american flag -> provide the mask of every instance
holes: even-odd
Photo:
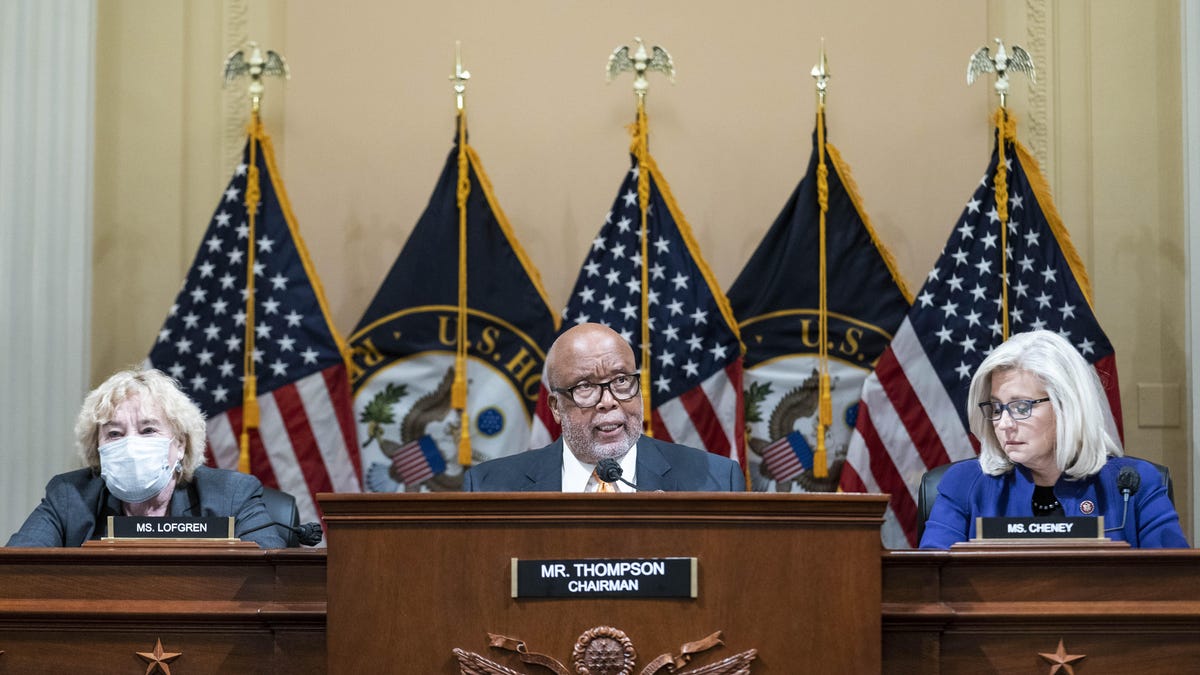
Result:
[[[446,464],[436,443],[430,435],[424,435],[420,438],[401,446],[396,455],[392,459],[392,463],[396,468],[401,480],[405,485],[416,485],[446,470]]]
[[[797,431],[793,431],[767,445],[761,452],[762,460],[770,474],[778,481],[790,480],[800,475],[804,470],[809,469],[813,466],[813,452],[803,435]]]
[[[647,220],[649,288],[650,363],[641,363],[641,369],[650,371],[650,391],[652,432],[655,438],[699,448],[745,463],[742,387],[742,346],[728,302],[702,257],[690,230],[651,157],[644,167],[650,171],[650,194]],[[596,322],[610,326],[628,340],[637,355],[641,356],[641,215],[638,197],[638,165],[635,158],[602,227],[593,242],[563,314],[565,324]],[[544,386],[537,417],[544,427],[540,435],[535,427],[534,446],[560,434],[546,408]]]
[[[237,469],[243,413],[243,369],[247,289],[248,215],[245,203],[251,143],[255,145],[261,195],[255,223],[255,269],[254,352],[261,426],[250,434],[250,471],[267,485],[294,495],[303,520],[317,519],[315,493],[359,491],[361,470],[346,364],[317,277],[298,230],[276,169],[270,139],[260,129],[253,131],[242,158],[217,207],[187,277],[150,352],[149,363],[174,377],[207,416],[209,463],[225,468]]]
[[[994,191],[999,155],[995,150],[986,173],[965,208],[915,302],[865,385],[840,487],[850,492],[884,492],[892,494],[884,532],[884,545],[895,548],[916,546],[916,494],[922,474],[934,466],[977,455],[978,443],[969,432],[966,403],[970,380],[983,358],[1002,341],[1002,250],[1006,251],[1009,334],[1040,329],[1056,331],[1069,340],[1097,370],[1108,397],[1110,434],[1119,439],[1121,416],[1114,350],[1094,316],[1086,273],[1050,197],[1049,189],[1032,156],[1014,139],[1005,145],[1009,220],[1004,240]]]

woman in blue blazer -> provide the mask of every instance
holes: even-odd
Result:
[[[944,548],[975,537],[976,517],[1103,516],[1108,537],[1139,547],[1189,547],[1157,467],[1145,461],[1124,457],[1104,404],[1104,394],[1097,373],[1065,338],[1045,330],[1017,334],[995,349],[982,363],[971,381],[967,407],[972,431],[982,446],[977,461],[958,463],[946,471],[938,486],[938,493],[920,544],[922,548]],[[1127,466],[1140,476],[1140,487],[1126,499],[1117,483],[1117,475]]]

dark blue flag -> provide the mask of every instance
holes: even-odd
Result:
[[[460,265],[459,146],[466,138],[457,138],[424,213],[351,337],[355,404],[359,417],[366,488],[375,492],[460,489],[463,466],[458,453],[465,423],[471,464],[527,449],[546,350],[557,332],[558,322],[542,288],[539,275],[523,251],[497,201],[479,159],[468,143],[463,149],[469,180],[466,198],[466,266]],[[466,279],[466,415],[456,411],[452,399],[459,334],[459,292],[461,280]],[[432,462],[432,476],[403,472],[404,448],[424,438],[426,451],[432,441],[444,459],[444,464]],[[419,475],[422,481],[410,483],[403,478]]]
[[[757,490],[800,491],[835,491],[854,425],[862,384],[910,307],[907,293],[889,254],[874,232],[845,163],[834,146],[826,143],[828,202],[826,218],[826,291],[828,318],[828,358],[833,412],[832,423],[825,432],[827,477],[813,476],[812,450],[818,446],[820,261],[819,222],[819,134],[814,130],[812,155],[805,175],[728,293],[746,344],[746,390],[752,483]],[[796,454],[781,452],[783,448],[799,448]]]

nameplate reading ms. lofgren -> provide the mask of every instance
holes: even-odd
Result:
[[[130,516],[108,516],[108,539],[234,539],[234,517],[152,517]]]
[[[1103,516],[1092,517],[978,517],[976,531],[979,540],[1007,539],[1103,539]]]
[[[673,558],[524,560],[513,558],[511,567],[512,585],[511,595],[515,598],[621,598],[696,598],[698,593],[697,582],[697,557],[677,557]]]

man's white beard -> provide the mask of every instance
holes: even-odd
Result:
[[[595,443],[590,434],[591,427],[575,428],[568,425],[563,425],[563,436],[569,448],[579,461],[593,465],[606,458],[619,459],[625,456],[636,441],[639,434],[631,434],[630,426],[631,420],[627,420],[623,429],[626,435],[622,439],[602,444]]]

